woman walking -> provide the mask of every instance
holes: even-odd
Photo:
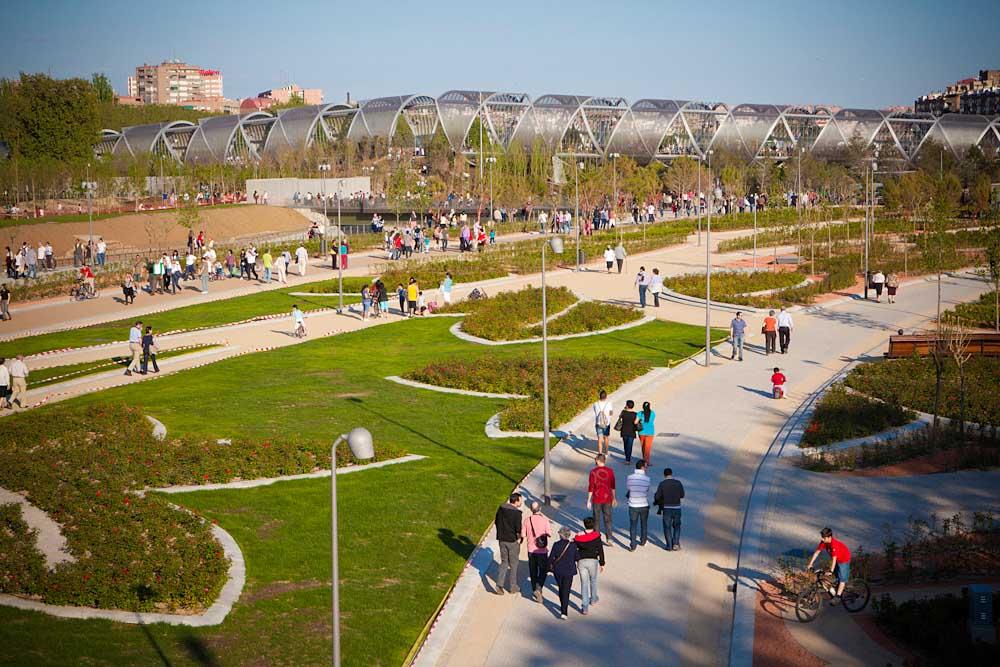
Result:
[[[367,284],[362,288],[361,295],[363,310],[363,321],[368,321],[369,313],[372,304],[371,289]]]
[[[132,275],[127,273],[122,288],[124,299],[124,304],[127,305],[134,303],[136,290]]]
[[[541,505],[536,501],[531,503],[531,514],[523,519],[522,531],[527,547],[528,553],[529,575],[532,588],[533,599],[537,602],[542,602],[543,591],[548,569],[547,565],[549,552],[548,546],[551,535],[551,529],[549,521],[541,511]]]
[[[892,272],[886,277],[885,284],[889,303],[895,303],[895,298],[899,284],[899,278],[897,274]]]
[[[634,410],[634,401],[630,399],[626,401],[625,407],[620,413],[617,420],[616,428],[619,432],[622,439],[624,455],[626,464],[630,464],[632,456],[633,446],[637,433],[637,414]]]
[[[147,326],[141,340],[142,351],[143,355],[140,369],[140,373],[144,375],[147,374],[148,366],[151,361],[154,373],[160,373],[157,363],[156,356],[158,350],[153,335],[153,326]]]
[[[587,615],[591,604],[596,604],[599,600],[597,585],[599,571],[603,571],[605,564],[604,544],[599,533],[595,528],[595,520],[593,516],[584,518],[585,532],[574,538],[577,549],[578,566],[581,576],[582,614]]]
[[[567,527],[563,527],[558,531],[559,539],[553,546],[548,558],[548,569],[553,575],[557,584],[560,602],[561,619],[567,619],[570,598],[574,576],[577,572],[577,560],[578,554],[576,545],[572,540],[572,531]]]
[[[639,428],[638,434],[641,442],[643,457],[647,470],[651,463],[651,454],[655,432],[655,420],[656,414],[651,408],[650,403],[647,401],[643,403],[641,413],[638,415],[635,423]]]

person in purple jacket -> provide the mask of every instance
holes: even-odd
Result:
[[[557,582],[560,601],[561,619],[567,619],[571,591],[574,577],[577,572],[577,547],[572,538],[574,533],[567,527],[563,527],[558,531],[559,539],[553,546],[548,556],[548,569],[553,575]]]

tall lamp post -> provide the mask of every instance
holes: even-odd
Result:
[[[550,248],[553,253],[562,255],[564,248],[562,236],[552,236],[548,242],[542,244],[541,278],[542,294],[542,340],[543,362],[543,499],[545,504],[550,504],[551,500],[550,485],[549,460],[550,438],[549,405],[548,361],[547,352],[547,310],[545,272],[545,265],[546,247]]]
[[[332,577],[331,583],[332,593],[332,612],[333,634],[332,661],[333,667],[339,667],[341,662],[340,631],[338,543],[336,448],[346,440],[354,457],[361,460],[366,460],[374,457],[374,450],[372,436],[368,430],[357,426],[347,434],[340,435],[334,442],[331,448],[331,485]]]
[[[757,271],[757,235],[758,231],[757,224],[757,217],[758,199],[759,193],[755,193],[752,195],[753,221],[754,228],[753,237],[753,254],[752,265],[753,271]]]
[[[574,170],[575,174],[575,219],[574,221],[576,229],[576,254],[575,271],[578,272],[581,270],[580,261],[580,216],[579,193],[579,171],[584,168],[584,162],[581,161],[577,163],[577,169]]]
[[[486,161],[489,165],[490,192],[489,211],[489,221],[491,225],[494,218],[494,198],[493,175],[493,166],[496,161],[496,156],[491,156],[486,158]]]
[[[697,191],[695,195],[696,200],[695,203],[697,223],[697,245],[701,246],[701,190],[702,186],[701,179],[703,156],[699,155],[698,160],[697,187]]]
[[[326,175],[331,169],[331,165],[325,162],[318,165],[318,169],[320,173],[321,184],[321,188],[324,206],[324,229],[320,241],[321,246],[320,251],[321,255],[325,256],[327,252],[327,247],[326,230],[329,224],[328,211],[328,205],[325,187]]]
[[[618,199],[617,194],[617,187],[616,183],[617,169],[616,162],[621,153],[613,152],[608,154],[608,156],[612,162],[612,174],[613,178],[612,199],[612,215],[615,215],[616,225],[618,225],[617,216],[617,203]],[[621,238],[621,231],[619,228],[620,234],[620,240]]]
[[[705,331],[706,340],[705,361],[706,368],[710,366],[711,362],[711,339],[710,316],[711,292],[711,223],[713,202],[712,198],[714,181],[713,182],[711,167],[711,157],[714,151],[708,150],[708,176],[709,182],[708,187],[709,191],[707,205],[708,211],[706,227],[706,282]]]
[[[92,208],[93,193],[96,189],[96,182],[90,180],[89,172],[90,168],[89,162],[86,166],[86,179],[83,184],[83,187],[86,192],[88,204],[88,218],[89,240],[89,246],[93,248],[93,231]]]
[[[338,277],[338,289],[339,303],[337,313],[340,314],[344,311],[342,272],[345,253],[342,252],[343,248],[343,237],[341,221],[341,201],[343,193],[343,186],[344,182],[341,178],[338,183],[337,200],[337,217],[338,239],[337,255]]]

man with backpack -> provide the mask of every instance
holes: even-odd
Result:
[[[599,400],[593,404],[593,409],[595,420],[595,429],[597,437],[597,450],[598,454],[608,454],[609,443],[613,412],[613,406],[610,400],[608,400],[606,391],[602,389],[599,393]]]
[[[551,529],[549,521],[541,511],[541,505],[536,500],[530,504],[531,513],[523,520],[522,533],[527,543],[529,571],[529,577],[532,585],[533,599],[537,602],[542,602],[543,587],[547,576],[548,546],[551,535]]]

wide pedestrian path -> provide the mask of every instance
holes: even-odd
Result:
[[[910,329],[924,324],[935,312],[936,284],[924,280],[905,286],[896,305],[850,300],[796,313],[789,355],[763,356],[760,334],[752,335],[744,362],[728,360],[729,345],[719,345],[711,368],[691,367],[628,396],[638,403],[648,399],[658,414],[651,475],[654,486],[662,477],[662,469],[669,465],[686,487],[681,552],[665,552],[658,517],[651,513],[649,544],[628,553],[628,520],[623,488],[628,469],[623,465],[619,441],[614,442],[612,466],[619,479],[618,507],[614,514],[615,545],[607,549],[607,568],[599,580],[600,601],[586,618],[579,614],[580,595],[575,594],[569,621],[560,621],[551,580],[542,605],[530,601],[527,580],[522,581],[522,596],[493,595],[496,560],[493,534],[485,539],[486,558],[474,556],[462,578],[475,584],[471,595],[453,596],[419,656],[419,664],[452,665],[576,665],[643,664],[719,665],[728,661],[733,599],[731,588],[744,500],[755,465],[778,430],[802,400],[856,356],[876,346],[898,328]],[[585,511],[586,483],[595,444],[593,430],[584,418],[573,425],[578,428],[556,449],[552,491],[563,498],[545,510],[554,523],[580,530]],[[981,282],[945,278],[942,307],[976,298],[984,288]],[[789,379],[789,398],[780,402],[769,397],[771,367],[780,366]],[[541,495],[541,476],[537,470],[519,488],[533,498]],[[800,513],[813,516],[813,504],[803,497]],[[613,397],[617,411],[626,397],[617,391]],[[749,332],[760,332],[760,322],[750,319]],[[527,573],[526,554],[521,557],[522,580]]]

